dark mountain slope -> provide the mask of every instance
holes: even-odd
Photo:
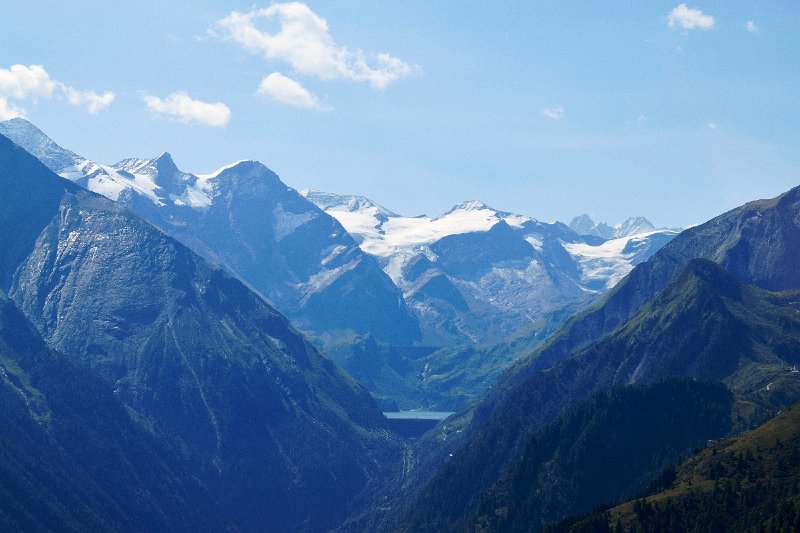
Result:
[[[650,386],[631,386],[601,392],[574,408],[537,434],[527,444],[523,454],[481,498],[476,516],[463,524],[463,529],[487,531],[537,531],[559,519],[590,510],[604,502],[617,501],[641,491],[665,468],[713,439],[725,436],[731,431],[734,397],[723,384],[689,379],[673,379]]]
[[[751,202],[700,225],[682,232],[647,261],[639,265],[592,308],[574,316],[528,356],[520,360],[495,383],[480,402],[475,403],[450,420],[449,426],[458,429],[446,435],[430,435],[416,445],[419,463],[423,467],[406,476],[406,486],[419,487],[448,455],[477,435],[493,414],[516,401],[508,397],[539,372],[569,358],[621,325],[651,300],[694,258],[705,258],[717,261],[745,282],[755,282],[769,288],[800,288],[799,273],[800,255],[800,186],[773,199]],[[517,424],[513,431],[527,432],[526,426]],[[546,419],[552,419],[553,413],[544,413]],[[563,389],[558,396],[568,395],[568,391]]]
[[[431,435],[416,445],[419,467],[405,476],[405,485],[413,494],[416,487],[422,486],[452,452],[461,447],[468,449],[469,441],[482,434],[492,418],[522,409],[519,390],[527,389],[532,395],[530,383],[540,383],[544,378],[538,373],[569,358],[621,325],[651,300],[694,258],[709,258],[720,263],[745,282],[754,282],[771,289],[800,288],[800,268],[800,186],[771,200],[758,200],[728,212],[706,223],[684,231],[646,262],[639,265],[593,308],[570,319],[543,345],[501,377],[480,403],[469,407],[448,422],[449,427],[458,429],[454,432]],[[512,446],[507,450],[496,452],[502,464],[507,461],[520,442],[516,439],[540,426],[542,420],[552,420],[560,411],[551,412],[548,408],[530,407],[516,419],[509,417]],[[530,401],[533,406],[538,401],[550,405],[571,401],[571,387],[559,387],[550,382],[546,391]],[[499,473],[500,465],[490,462],[486,467],[491,473],[487,482]],[[557,380],[563,369],[553,373],[552,382]],[[524,422],[538,419],[533,429]],[[471,468],[479,469],[480,458]],[[554,395],[560,400],[548,400],[549,395]]]
[[[774,381],[787,381],[779,386],[787,390],[784,396],[772,395],[762,400],[768,404],[772,397],[777,405],[796,399],[800,393],[800,382],[786,372],[786,364],[800,362],[800,298],[797,292],[770,293],[754,286],[745,286],[713,262],[695,259],[665,291],[619,328],[569,359],[550,368],[536,373],[511,391],[483,425],[472,431],[473,438],[453,454],[453,459],[445,462],[419,496],[416,505],[440,505],[441,522],[431,524],[432,529],[445,527],[473,510],[481,491],[496,481],[503,469],[518,455],[530,436],[558,417],[570,406],[599,390],[632,383],[650,383],[671,376],[698,376],[725,382],[741,393],[754,393]],[[421,517],[407,521],[408,529],[415,530],[421,525]]]
[[[213,531],[228,529],[220,509],[207,490],[190,472],[188,464],[133,419],[104,382],[47,348],[35,329],[11,303],[0,294],[0,395],[3,407],[0,411],[0,526],[4,531],[25,530],[79,531],[84,530],[152,531],[157,530]]]
[[[712,445],[684,462],[675,469],[669,469],[648,496],[622,504],[609,510],[597,512],[578,520],[570,520],[551,528],[552,533],[565,532],[603,531],[678,532],[720,531],[737,532],[761,531],[772,532],[797,531],[800,527],[800,407],[796,405],[763,425],[747,433]]]
[[[381,460],[394,451],[381,415],[368,393],[323,357],[274,309],[240,282],[210,265],[118,204],[84,190],[56,176],[21,148],[0,136],[0,190],[7,191],[0,199],[0,246],[3,288],[41,333],[48,344],[98,371],[116,392],[119,398],[206,466],[207,482],[214,485],[230,519],[242,529],[319,529],[333,525],[344,516],[351,501],[379,471]]]

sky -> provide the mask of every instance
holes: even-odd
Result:
[[[405,215],[439,215],[461,200],[478,199],[495,208],[549,221],[570,219],[581,212],[611,224],[642,214],[660,226],[685,226],[701,222],[752,199],[772,197],[800,183],[800,3],[795,0],[754,3],[731,0],[692,2],[628,1],[606,2],[538,1],[310,1],[306,3],[230,2],[215,0],[139,1],[135,2],[4,0],[0,16],[0,120],[21,114],[63,146],[89,159],[109,164],[128,157],[154,157],[168,150],[181,170],[204,174],[238,159],[256,159],[275,170],[290,187],[362,195]]]

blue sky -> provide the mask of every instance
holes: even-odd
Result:
[[[324,1],[295,4],[208,1],[66,2],[4,2],[0,19],[0,117],[21,112],[62,145],[99,163],[170,152],[181,169],[201,174],[238,159],[259,159],[274,170],[292,187],[362,194],[402,214],[439,214],[461,199],[480,199],[494,207],[547,220],[567,220],[582,211],[611,224],[641,213],[660,225],[696,224],[751,199],[774,196],[800,183],[800,2],[698,2],[432,2],[428,1],[374,2]]]

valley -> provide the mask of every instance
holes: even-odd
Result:
[[[0,533],[787,533],[800,531],[800,63],[800,2],[394,2],[318,1],[68,2],[4,2],[0,11],[0,446]]]
[[[1,163],[4,185],[2,281],[13,321],[25,321],[45,367],[55,357],[108,393],[111,409],[129,409],[132,436],[149,427],[159,445],[137,435],[119,451],[160,448],[166,474],[187,494],[182,502],[192,507],[205,497],[210,529],[259,530],[262,526],[339,531],[543,530],[605,502],[628,499],[693,450],[754,427],[800,400],[800,381],[792,370],[800,361],[800,309],[798,188],[774,199],[752,202],[688,230],[656,229],[643,218],[600,229],[584,216],[568,226],[494,210],[479,202],[463,202],[438,218],[402,217],[364,198],[291,190],[259,162],[237,162],[207,176],[181,173],[167,153],[153,160],[131,159],[109,167],[88,162],[55,144],[30,123],[15,118],[0,128],[36,153],[38,160],[4,137]],[[31,425],[67,416],[50,405],[74,399],[31,378],[39,372],[10,340],[3,359],[4,386],[28,399],[12,424]],[[99,509],[118,496],[78,457],[58,467],[92,479],[91,509]],[[7,507],[15,524],[43,504],[55,510],[67,500],[59,491],[46,503],[31,493]],[[47,486],[53,483],[30,462],[8,473]],[[96,515],[97,524],[123,524],[143,511],[128,507],[116,515]],[[337,319],[314,320],[323,301]],[[327,494],[311,516],[298,503],[318,500]],[[36,210],[25,209],[21,198],[35,198]],[[53,520],[68,519],[62,511],[50,511]],[[312,345],[280,311],[293,318]],[[614,520],[614,513],[585,520]],[[42,163],[61,168],[59,177]],[[249,222],[260,232],[243,233]],[[380,291],[365,290],[372,279]],[[373,307],[388,304],[386,315]]]

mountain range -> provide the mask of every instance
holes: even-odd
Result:
[[[187,475],[176,475],[175,485],[192,491],[194,478],[220,508],[221,521],[241,530],[330,528],[343,518],[354,501],[400,450],[370,394],[323,356],[266,300],[220,268],[213,266],[121,205],[58,176],[20,147],[0,135],[0,288],[48,346],[88,372],[105,387],[105,393],[92,393],[118,413],[127,413],[139,426],[192,467]],[[58,401],[67,401],[78,413],[80,425],[97,427],[83,403],[80,380],[53,390],[24,375],[38,372],[12,352],[4,355],[5,378],[22,396],[35,423],[59,416]],[[171,478],[163,473],[143,476],[131,490],[151,494],[155,504]],[[5,432],[2,437],[15,448],[25,447],[25,435]],[[59,446],[38,460],[41,465],[59,464]],[[202,498],[187,502],[164,503],[177,509],[203,507]],[[38,347],[32,334],[18,344],[31,343],[42,360],[55,355]],[[36,462],[20,466],[21,476],[39,478]],[[67,418],[55,419],[55,427],[72,424],[70,410]],[[62,438],[80,439],[78,425]],[[125,509],[108,524],[124,524]],[[124,442],[114,442],[128,452],[139,453]],[[19,491],[7,485],[4,490],[16,495]],[[87,457],[75,467],[87,468]],[[108,480],[94,479],[102,489]],[[111,475],[104,468],[95,475]],[[66,502],[58,493],[53,499]]]
[[[37,128],[22,118],[0,123],[0,132],[36,156],[54,172],[93,192],[100,194],[124,206],[214,263],[224,266],[266,297],[303,330],[324,338],[369,333],[382,341],[408,343],[419,340],[418,325],[406,307],[399,291],[371,257],[365,254],[339,224],[282,182],[271,170],[256,161],[240,161],[201,176],[179,171],[168,152],[153,159],[127,159],[112,165],[97,164],[60,147]]]
[[[796,413],[800,387],[800,186],[770,200],[756,200],[684,231],[657,229],[640,216],[612,228],[581,215],[569,226],[491,209],[480,201],[461,202],[439,217],[403,217],[363,197],[290,189],[262,163],[242,160],[206,175],[181,172],[168,154],[102,166],[63,149],[24,119],[0,122],[0,424],[0,528],[5,530],[426,531],[609,531],[786,528],[797,522]],[[417,441],[393,434],[380,409],[411,406],[459,410]],[[346,372],[315,347],[321,344]]]
[[[596,223],[586,214],[582,214],[573,218],[568,226],[579,235],[594,236],[600,237],[604,239],[613,239],[627,237],[644,233],[648,233],[656,230],[656,228],[647,218],[640,216],[630,218],[619,224],[612,226],[604,222]]]
[[[499,211],[477,201],[461,202],[439,217],[404,217],[364,197],[340,195],[306,189],[302,194],[336,219],[351,233],[364,251],[374,257],[402,292],[408,306],[419,315],[425,338],[434,343],[446,337],[452,345],[428,350],[388,345],[370,337],[327,348],[337,362],[390,406],[394,402],[405,408],[457,409],[480,396],[514,360],[532,351],[570,315],[593,302],[633,268],[650,257],[677,234],[678,230],[656,229],[632,220],[625,224],[626,233],[610,240],[577,234],[562,223],[545,223],[525,216]]]
[[[445,529],[475,510],[482,493],[497,481],[533,436],[546,425],[560,418],[570,406],[596,392],[622,385],[651,383],[670,376],[697,376],[721,382],[765,413],[785,407],[800,398],[800,383],[788,369],[800,359],[800,310],[798,304],[800,249],[800,187],[773,199],[753,202],[683,232],[646,262],[638,266],[594,307],[571,318],[542,345],[503,376],[476,407],[448,421],[445,445],[435,443],[435,435],[418,445],[424,471],[407,476],[409,486],[423,487],[418,496],[412,496],[405,524],[407,528]],[[440,508],[437,520],[422,519],[422,509]]]
[[[269,299],[300,328],[325,343],[363,334],[394,345],[438,345],[497,342],[526,326],[544,314],[577,299],[587,300],[611,287],[634,266],[643,261],[678,233],[673,230],[658,230],[644,223],[630,228],[607,242],[577,234],[561,223],[543,223],[529,217],[497,211],[477,201],[461,202],[440,217],[402,217],[363,197],[306,191],[301,194],[283,184],[271,170],[256,161],[237,161],[208,174],[194,175],[179,170],[167,152],[153,159],[128,158],[112,165],[98,164],[61,147],[28,121],[18,118],[0,123],[0,131],[46,164],[55,173],[123,205],[216,264],[223,265]]]
[[[587,301],[611,287],[637,264],[644,261],[677,234],[677,230],[659,229],[630,221],[625,224],[626,231],[609,239],[580,235],[561,223],[545,223],[526,216],[496,210],[479,201],[460,202],[439,217],[401,216],[364,197],[333,194],[307,189],[302,194],[341,223],[365,252],[375,257],[402,293],[408,305],[416,311],[430,339],[448,338],[457,342],[465,338],[474,343],[497,342],[527,326],[545,314],[574,301]]]
[[[514,360],[539,342],[574,310],[587,305],[676,235],[676,231],[639,227],[616,239],[580,236],[561,223],[543,223],[528,217],[495,210],[479,202],[463,202],[437,218],[400,216],[363,197],[307,191],[300,194],[283,184],[271,170],[256,161],[238,161],[205,175],[181,172],[167,152],[153,159],[126,159],[113,165],[100,165],[61,147],[24,118],[0,122],[0,132],[36,156],[53,171],[83,187],[119,203],[212,262],[227,269],[265,297],[380,399],[408,407],[460,407],[477,396]],[[458,359],[458,367],[447,370]]]

